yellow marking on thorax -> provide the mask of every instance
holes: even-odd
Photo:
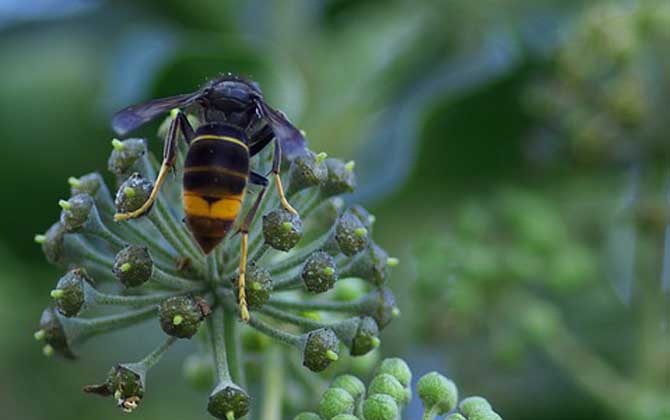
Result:
[[[191,141],[191,145],[192,144],[200,140],[206,139],[219,140],[231,142],[239,145],[243,147],[247,150],[248,150],[248,146],[243,142],[236,138],[227,136],[207,135],[200,135],[195,138]]]
[[[241,204],[244,194],[236,194],[226,196],[214,202],[210,203],[199,195],[185,191],[183,197],[183,202],[185,213],[190,216],[195,216],[206,217],[225,220],[234,220],[240,212]]]

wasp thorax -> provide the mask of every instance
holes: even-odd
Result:
[[[83,228],[88,220],[94,204],[93,198],[87,194],[78,194],[67,200],[61,200],[59,203],[62,209],[60,219],[60,221],[66,232],[76,232]]]
[[[138,245],[128,245],[117,253],[115,257],[112,270],[114,274],[125,287],[139,287],[151,278],[153,270],[153,262],[147,247]]]
[[[153,184],[149,181],[145,179],[138,173],[134,173],[124,181],[120,186],[117,192],[115,200],[115,205],[117,213],[125,213],[134,211],[140,208],[148,199],[153,188]]]
[[[209,306],[202,298],[189,296],[175,296],[167,299],[160,304],[159,309],[159,315],[161,327],[165,333],[171,336],[179,338],[190,338],[196,334],[201,323],[210,312]]]
[[[78,268],[70,271],[60,278],[55,289],[51,291],[51,295],[54,300],[59,313],[67,317],[77,316],[85,302],[84,282],[91,282],[84,269]]]
[[[331,289],[334,285],[337,279],[336,265],[334,259],[327,252],[319,251],[310,255],[303,266],[301,276],[306,290],[312,293],[322,293]]]
[[[339,359],[339,352],[340,342],[333,330],[328,328],[322,328],[311,332],[306,335],[303,353],[303,365],[314,372],[319,372],[324,370],[333,362]]]
[[[283,251],[288,251],[294,247],[300,240],[302,236],[302,223],[300,217],[283,209],[276,209],[263,216],[263,233],[265,242],[273,248]]]
[[[210,414],[218,419],[227,420],[231,420],[240,418],[244,416],[248,413],[250,404],[250,399],[248,395],[243,389],[231,382],[223,382],[216,387],[212,392],[209,397],[207,409]]]
[[[266,269],[258,266],[254,264],[250,264],[247,268],[246,275],[246,298],[249,309],[259,309],[267,302],[273,289],[273,282],[270,272]],[[238,285],[236,282],[235,286],[238,290]],[[239,292],[235,296],[239,296]]]
[[[338,159],[329,158],[325,161],[328,172],[327,178],[322,186],[322,190],[325,195],[329,196],[350,193],[354,191],[356,185],[353,161],[346,163]]]
[[[146,147],[145,140],[135,138],[122,141],[115,139],[112,142],[113,149],[108,161],[108,169],[118,177],[122,179],[128,176],[133,169],[133,165],[146,153]]]

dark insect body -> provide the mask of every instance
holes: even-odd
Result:
[[[230,74],[212,81],[196,92],[153,100],[121,110],[113,117],[112,126],[117,133],[124,134],[167,112],[173,112],[174,116],[166,137],[162,164],[149,199],[136,211],[114,215],[117,221],[139,217],[149,210],[176,159],[177,142],[181,136],[189,146],[184,165],[183,186],[183,203],[187,226],[204,254],[209,254],[228,234],[239,214],[248,182],[263,187],[240,227],[242,237],[239,281],[241,317],[246,321],[249,317],[246,305],[244,282],[246,267],[248,229],[268,184],[266,177],[253,171],[249,165],[250,158],[274,141],[274,154],[272,172],[282,204],[287,211],[297,214],[285,198],[279,174],[282,153],[289,161],[306,152],[306,141],[300,131],[293,126],[283,114],[267,105],[257,84]],[[202,124],[194,131],[183,111],[186,107],[200,117]]]

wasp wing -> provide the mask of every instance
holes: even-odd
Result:
[[[119,135],[123,135],[137,128],[153,119],[159,115],[166,113],[172,109],[187,106],[200,96],[200,92],[196,92],[151,100],[140,104],[128,107],[116,113],[112,119],[112,127]]]
[[[259,103],[261,112],[271,127],[276,138],[280,145],[283,156],[290,161],[299,156],[307,154],[307,141],[303,135],[288,119],[282,112],[274,109],[261,101]]]

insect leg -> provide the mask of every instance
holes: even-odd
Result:
[[[291,213],[298,215],[298,213],[290,204],[286,198],[285,195],[280,176],[281,150],[281,148],[278,140],[275,139],[274,146],[274,153],[272,167],[272,171],[280,200],[284,208]]]
[[[246,286],[245,282],[248,248],[248,240],[249,228],[253,220],[264,195],[266,190],[267,180],[265,180],[265,184],[259,193],[252,207],[247,214],[240,228],[241,238],[241,249],[239,266],[238,289],[238,299],[241,319],[246,323],[249,319],[249,313],[246,298]],[[255,174],[258,176],[264,179],[261,175]]]
[[[117,221],[140,217],[150,209],[156,199],[161,188],[170,170],[173,166],[176,158],[176,150],[179,132],[181,131],[184,135],[185,140],[189,143],[193,136],[193,130],[185,116],[180,110],[171,123],[166,137],[163,155],[163,160],[156,181],[149,197],[140,208],[134,211],[126,213],[116,213],[113,218]]]

